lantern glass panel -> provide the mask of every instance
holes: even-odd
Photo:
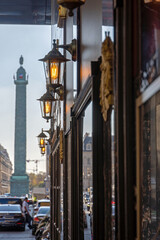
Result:
[[[44,116],[44,112],[43,109],[44,111],[43,103],[41,100],[40,102],[41,114],[43,118]]]
[[[48,60],[47,62],[43,62],[44,69],[45,75],[45,77],[48,85],[49,79],[49,69]]]
[[[40,138],[40,148],[44,147],[45,143],[45,139],[44,138]]]
[[[43,154],[44,156],[45,152],[45,147],[42,147],[41,150],[41,154]]]
[[[52,103],[51,101],[45,101],[44,104],[44,114],[46,115],[50,115],[51,111],[51,107]]]
[[[50,72],[51,84],[54,84],[56,80],[57,82],[59,75],[59,63],[51,62],[50,65]]]
[[[54,85],[55,84],[59,84],[60,70],[60,62],[53,62],[51,60],[48,66],[49,66],[49,79],[48,84]]]

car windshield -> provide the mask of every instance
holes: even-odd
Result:
[[[39,202],[38,205],[38,207],[46,206],[50,206],[50,202]]]
[[[45,208],[45,207],[41,208],[40,208],[38,212],[38,214],[48,214],[50,212],[50,208],[48,207]]]
[[[20,205],[6,205],[8,206],[4,205],[0,205],[0,212],[3,211],[21,211]]]
[[[20,198],[10,198],[4,197],[6,198],[0,198],[0,204],[20,204],[21,206],[22,202]]]

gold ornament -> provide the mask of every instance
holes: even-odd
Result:
[[[101,72],[100,94],[100,100],[101,110],[103,117],[104,121],[107,121],[107,113],[111,105],[112,106],[114,104],[113,93],[113,43],[109,35],[108,35],[102,44],[101,53],[102,51],[102,62],[100,66]]]

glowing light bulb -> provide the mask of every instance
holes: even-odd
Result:
[[[44,145],[44,139],[42,137],[40,140],[40,144],[41,146]]]
[[[58,78],[58,65],[55,63],[51,63],[50,71],[51,75],[51,79],[54,80]]]
[[[45,147],[44,147],[42,148],[41,149],[41,154],[45,154]]]
[[[50,102],[47,101],[45,104],[45,112],[46,114],[50,113],[51,109]]]

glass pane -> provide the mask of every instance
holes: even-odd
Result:
[[[142,72],[141,79],[142,81],[140,90],[142,91],[159,75],[160,71],[160,17],[159,13],[160,9],[160,5],[157,1],[151,0],[152,1],[141,0],[141,53],[141,66]]]
[[[113,19],[113,0],[102,0],[102,41],[104,41],[108,33],[109,33],[110,36],[113,42],[114,37],[113,34],[114,34]]]
[[[111,119],[111,171],[112,177],[111,181],[112,187],[111,189],[112,193],[111,210],[112,226],[112,239],[114,240],[115,238],[115,226],[116,228],[115,224],[116,210],[116,206],[115,189],[115,153],[114,155],[115,151],[115,128],[114,123],[115,125],[114,113],[114,109],[112,110]]]
[[[141,113],[140,117],[141,125],[141,175],[142,173],[141,180],[141,239],[157,239],[159,230],[158,231],[159,226],[160,214],[160,180],[159,176],[160,170],[159,152],[160,148],[160,129],[159,125],[160,121],[160,93],[158,93],[145,103],[141,108]]]
[[[84,233],[84,240],[91,240],[92,238],[92,222],[93,216],[92,212],[93,202],[93,177],[92,161],[93,163],[92,154],[92,104],[91,102],[85,111],[85,113],[83,125],[83,164],[82,168],[83,174],[82,172],[83,180],[83,213]]]

